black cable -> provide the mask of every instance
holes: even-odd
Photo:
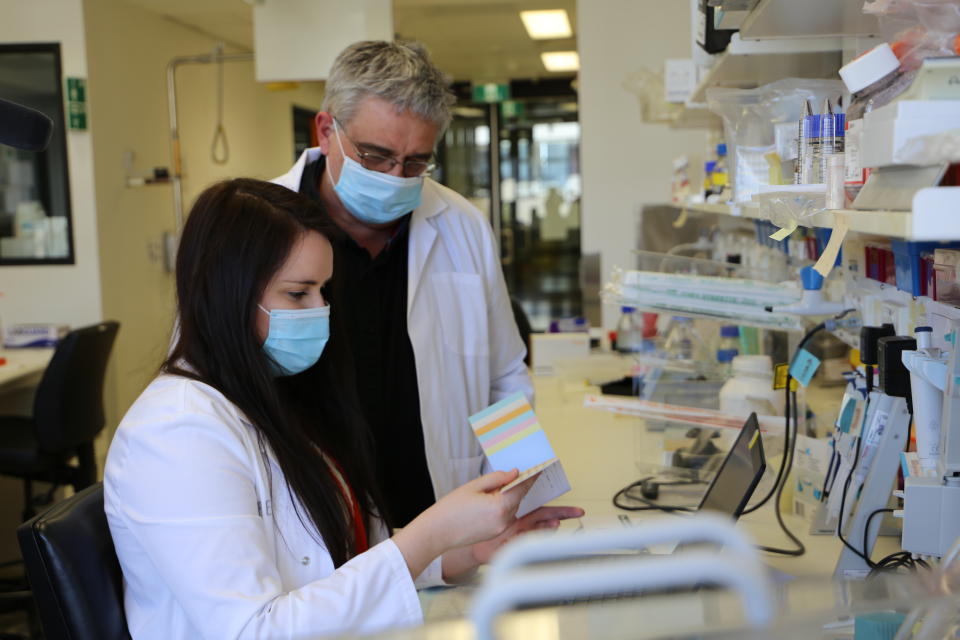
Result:
[[[764,506],[776,493],[782,481],[785,482],[785,475],[788,471],[787,466],[786,448],[781,462],[775,482],[766,495],[760,501],[744,510],[741,515],[750,514]],[[788,369],[787,380],[785,390],[785,435],[790,429],[790,382],[792,378],[789,373],[789,364]],[[797,353],[807,344],[817,332],[826,328],[825,323],[819,323],[806,333],[798,344]]]
[[[853,463],[849,472],[845,480],[841,496],[840,509],[838,517],[837,534],[842,543],[850,550],[866,562],[869,567],[874,568],[875,565],[870,558],[847,541],[843,533],[843,519],[847,494],[855,471],[859,462],[861,445],[864,434],[861,432],[857,438],[856,448]]]
[[[631,490],[641,486],[645,481],[653,479],[653,475],[636,481],[618,491],[613,498],[613,506],[628,511],[638,511],[657,510],[672,514],[683,513],[692,513],[697,511],[696,507],[673,505],[662,505],[654,501],[641,496],[630,494]],[[675,481],[659,482],[660,486],[678,486],[698,484],[705,484],[701,481],[691,480],[687,481]],[[646,506],[629,505],[620,501],[621,497],[643,503]]]
[[[864,530],[863,541],[863,554],[866,558],[870,558],[870,553],[868,541],[871,522],[876,515],[883,513],[892,513],[894,510],[890,508],[882,508],[874,511],[868,516]],[[877,565],[868,560],[868,564],[873,568]]]
[[[784,480],[777,490],[774,505],[776,519],[782,531],[794,543],[795,549],[786,549],[774,547],[758,546],[760,550],[781,555],[797,557],[804,555],[806,550],[804,544],[789,530],[783,519],[781,509],[781,496],[793,463],[795,448],[799,433],[799,415],[796,393],[792,391],[792,402],[789,403],[793,411],[793,437],[792,442],[789,436],[789,428],[785,435],[785,444],[784,457],[788,458]],[[787,374],[787,389],[790,389],[791,375]]]

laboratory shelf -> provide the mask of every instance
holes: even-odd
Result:
[[[713,87],[752,88],[788,77],[815,78],[835,78],[842,61],[843,37],[813,37],[765,40],[743,40],[735,33],[726,51],[718,56],[713,65],[690,97],[690,103],[703,103],[706,99],[706,89]]]
[[[722,122],[718,115],[706,108],[706,104],[694,104],[686,104],[670,123],[671,128],[678,129],[700,129],[721,128]]]
[[[858,233],[919,241],[936,240],[960,240],[960,216],[955,212],[960,211],[960,187],[932,187],[919,190],[913,199],[913,211],[873,211],[851,210],[824,211],[815,215],[802,226],[817,228],[834,228],[838,216],[842,216],[849,230]],[[763,219],[756,205],[706,204],[686,204],[687,211],[725,215],[750,219]]]
[[[863,0],[778,0],[759,0],[740,27],[740,36],[745,40],[762,39],[837,36],[872,36],[879,33],[879,26],[876,17],[862,13]]]

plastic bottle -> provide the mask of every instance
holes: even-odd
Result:
[[[773,374],[771,357],[766,355],[737,355],[732,362],[733,376],[723,386],[720,391],[720,410],[731,415],[744,418],[748,417],[751,412],[755,412],[759,415],[783,415],[783,391],[773,390]]]
[[[716,168],[716,161],[706,161],[704,165],[704,171],[703,194],[705,200],[715,193],[718,193],[713,189],[712,175]]]
[[[720,195],[726,187],[728,183],[727,162],[727,147],[726,143],[718,143],[716,147],[717,161],[713,172],[711,178],[713,186],[713,192]]]
[[[668,332],[664,347],[669,357],[681,360],[691,360],[703,358],[706,351],[703,341],[694,329],[692,318],[681,316],[674,316],[672,326]]]
[[[847,198],[852,201],[858,194],[869,174],[869,169],[862,167],[860,153],[864,114],[870,111],[888,104],[908,88],[916,72],[900,73],[900,62],[889,45],[883,43],[866,52],[841,68],[839,73],[852,98],[846,111],[845,124],[845,190]]]
[[[617,325],[617,336],[616,345],[617,351],[627,353],[635,353],[641,351],[643,344],[643,334],[642,317],[637,312],[634,307],[624,306],[621,309],[621,315]]]
[[[736,326],[721,326],[720,331],[720,339],[716,353],[717,362],[728,371],[732,371],[732,361],[739,353],[740,342],[739,337],[739,328]]]

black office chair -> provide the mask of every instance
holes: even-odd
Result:
[[[124,609],[122,572],[116,555],[104,510],[103,485],[98,483],[47,509],[18,528],[18,537],[28,580],[32,588],[46,640],[130,640]]]
[[[114,320],[70,331],[59,343],[36,391],[32,416],[0,416],[0,475],[13,476],[24,480],[24,502],[23,521],[35,515],[35,507],[50,504],[57,486],[71,485],[77,492],[97,481],[97,472],[94,454],[94,440],[105,424],[103,393],[106,368],[119,326]],[[41,496],[33,496],[33,482],[51,482],[51,489]],[[78,463],[70,464],[75,456]]]

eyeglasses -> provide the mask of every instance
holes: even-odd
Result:
[[[383,173],[389,173],[398,165],[402,165],[402,173],[405,178],[427,176],[436,166],[433,155],[428,161],[416,160],[406,160],[402,162],[392,157],[376,153],[361,151],[357,145],[346,133],[342,124],[337,120],[339,129],[354,148],[360,159],[360,163],[365,169]]]

